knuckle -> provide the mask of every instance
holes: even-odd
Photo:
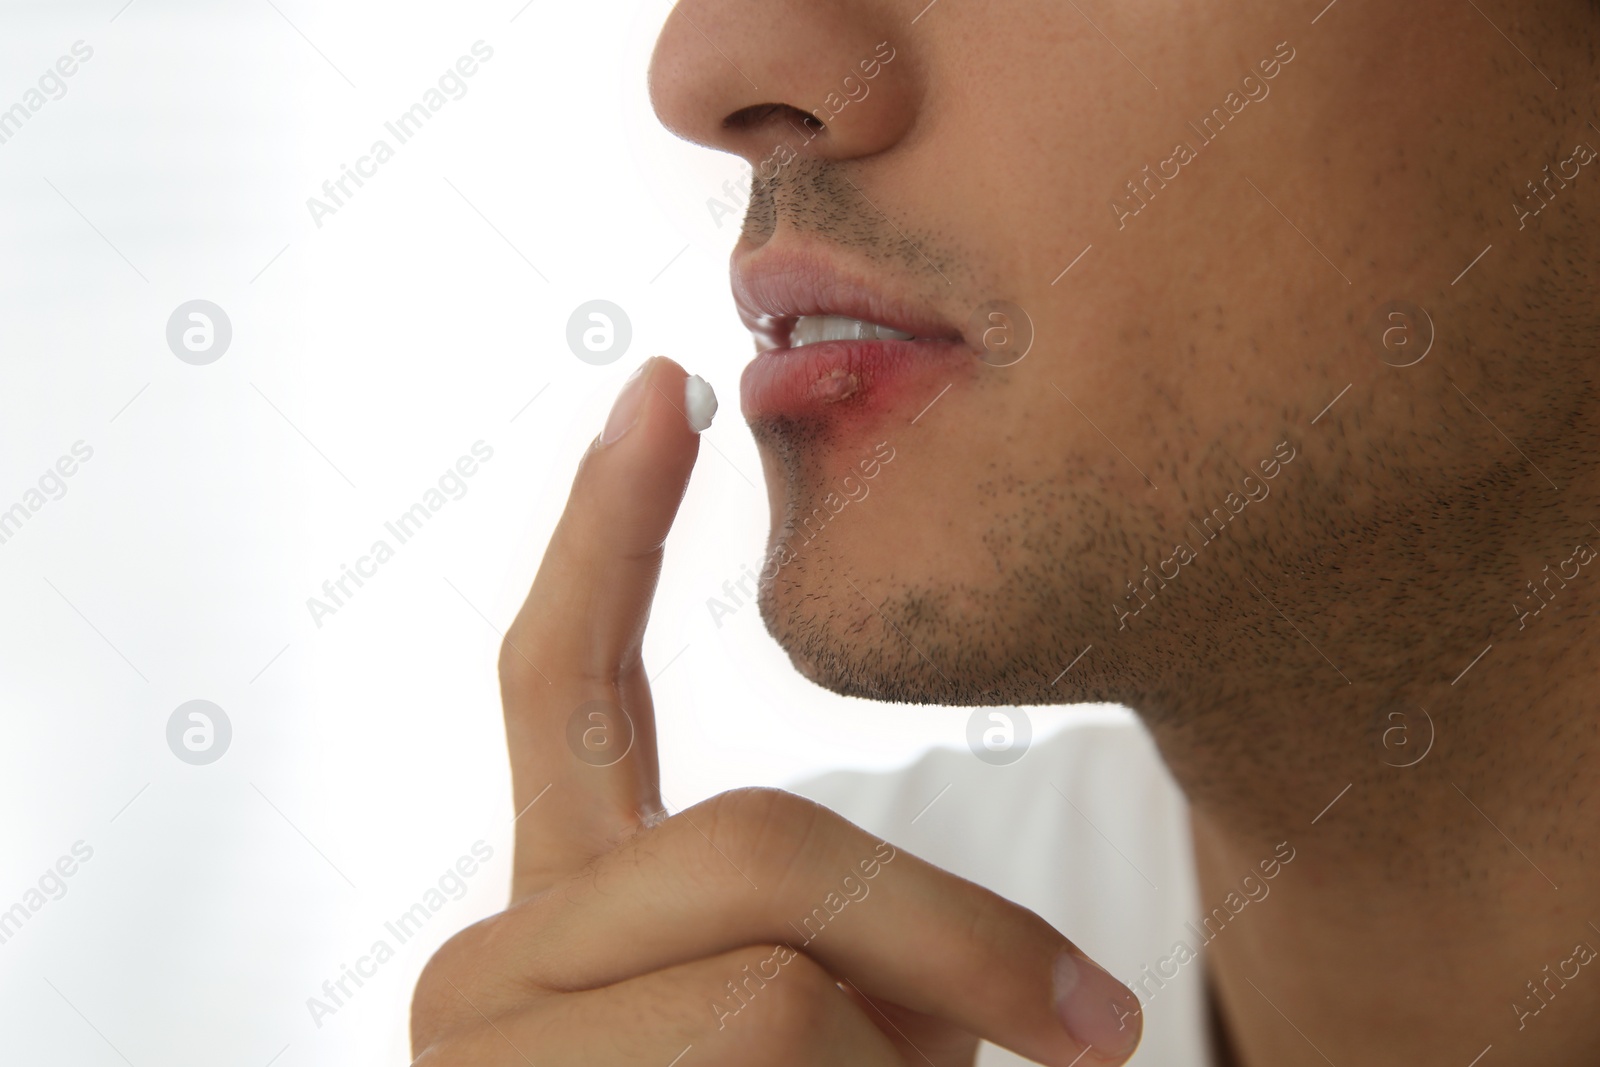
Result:
[[[565,680],[601,693],[612,693],[626,668],[638,659],[639,649],[637,643],[617,647],[603,632],[576,640],[570,627],[528,607],[508,627],[499,647],[497,669],[502,695],[519,699],[541,699],[549,692],[550,680],[538,664],[560,663]]]
[[[427,1048],[431,1041],[477,1019],[476,1013],[464,999],[464,988],[481,987],[482,983],[473,979],[481,969],[487,943],[493,936],[498,915],[481,921],[458,932],[440,946],[424,966],[414,989],[411,1008],[412,1041],[420,1048]]]
[[[531,689],[535,682],[542,681],[538,677],[529,654],[524,650],[531,641],[525,627],[514,622],[502,639],[499,650],[497,665],[498,675],[503,691],[510,693],[520,693]]]
[[[760,1047],[785,1054],[797,1062],[814,1062],[805,1056],[805,1050],[816,1047],[835,1027],[837,1012],[848,1006],[833,977],[810,957],[784,949],[770,949],[761,956],[763,962],[778,958],[777,953],[788,952],[790,957],[780,967],[777,974],[756,991],[745,1010],[751,1015],[752,1033],[758,1034]]]
[[[715,850],[710,854],[722,867],[710,869],[721,878],[728,867],[717,852],[760,885],[781,884],[791,870],[800,865],[828,824],[830,813],[818,804],[783,790],[768,788],[744,788],[720,794],[702,805],[706,818],[700,825]]]
[[[436,1036],[449,1029],[460,1012],[455,1006],[458,999],[449,986],[447,976],[457,971],[450,958],[448,942],[425,965],[414,988],[411,1009],[411,1026],[414,1044],[426,1048]]]

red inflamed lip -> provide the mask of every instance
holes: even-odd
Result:
[[[890,286],[875,284],[816,253],[764,246],[756,252],[735,257],[731,282],[739,313],[755,339],[758,353],[741,378],[741,408],[747,421],[778,418],[823,419],[836,424],[869,420],[904,411],[911,418],[945,388],[976,373],[981,364],[959,327],[932,308],[895,295]]]

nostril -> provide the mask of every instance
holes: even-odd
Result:
[[[877,155],[894,146],[914,125],[925,94],[922,80],[905,47],[891,45],[877,21],[883,4],[833,0],[776,0],[763,4],[722,0],[678,0],[662,27],[651,62],[648,84],[650,100],[663,127],[683,139],[745,158],[752,165],[781,145],[780,158],[791,156],[839,161]]]
[[[727,116],[721,125],[726,129],[743,131],[760,128],[780,118],[792,125],[797,119],[808,134],[815,134],[825,128],[824,123],[813,116],[791,105],[778,103],[764,103],[740,108]]]

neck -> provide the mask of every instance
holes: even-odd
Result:
[[[1600,776],[1591,770],[1600,753],[1590,634],[1591,597],[1578,610],[1545,612],[1502,639],[1456,683],[1423,693],[1338,683],[1316,692],[1234,693],[1214,711],[1232,723],[1273,724],[1254,731],[1220,727],[1209,715],[1158,718],[1151,730],[1190,801],[1203,921],[1217,907],[1207,964],[1230,1047],[1241,1067],[1349,1064],[1469,1063],[1492,1044],[1493,1067],[1600,1063],[1600,867],[1583,861],[1600,849]],[[1270,866],[1292,849],[1292,862]]]

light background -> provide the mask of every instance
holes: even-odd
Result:
[[[714,624],[706,601],[762,557],[767,509],[755,449],[737,413],[737,374],[753,352],[728,295],[726,260],[744,203],[718,227],[707,204],[745,165],[680,143],[654,125],[643,85],[647,57],[668,5],[657,0],[579,4],[145,0],[78,3],[8,0],[0,10],[0,110],[12,106],[79,40],[94,56],[0,150],[0,511],[12,506],[80,439],[94,455],[0,550],[1,910],[15,903],[79,840],[94,854],[0,951],[1,1057],[16,1063],[189,1067],[405,1063],[409,989],[437,943],[505,903],[511,812],[494,670],[499,634],[523,598],[575,467],[626,374],[648,354],[669,354],[716,385],[723,402],[673,535],[646,647],[659,707],[664,793],[673,811],[738,784],[778,784],[837,767],[894,768],[934,745],[963,746],[967,711],[846,702],[801,680],[747,607]],[[466,488],[320,628],[305,603],[360,554],[478,440],[495,450]],[[314,1024],[306,1004],[481,839],[495,858],[334,1015]],[[495,53],[426,126],[319,228],[305,202],[358,157],[480,39]],[[626,309],[634,340],[618,363],[591,367],[566,348],[566,321],[578,304],[599,297]],[[180,362],[164,340],[173,309],[197,297],[220,304],[234,328],[230,350],[207,367]],[[216,701],[233,724],[229,751],[208,767],[181,763],[166,746],[167,718],[190,699]],[[1065,716],[1034,712],[1036,739],[1055,731]]]

